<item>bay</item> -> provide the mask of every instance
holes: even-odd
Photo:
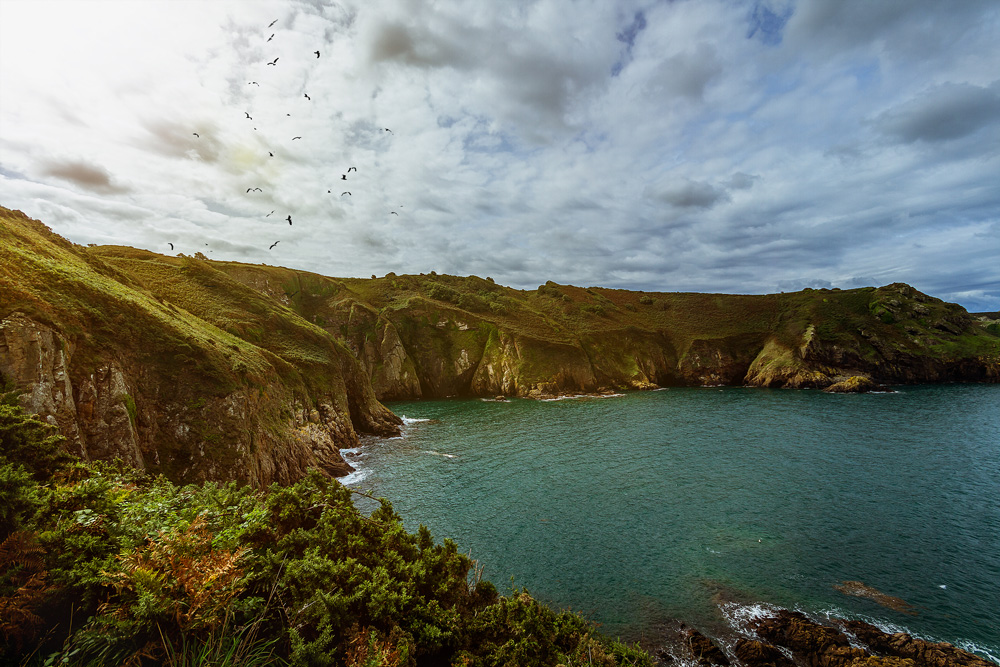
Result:
[[[741,388],[683,388],[553,401],[456,399],[389,403],[390,409],[407,419],[402,437],[367,441],[347,458],[359,469],[344,482],[388,498],[411,531],[423,522],[437,538],[451,537],[483,567],[484,575],[502,591],[522,587],[553,606],[581,611],[614,637],[653,639],[663,622],[678,618],[712,633],[724,626],[716,592],[824,615],[867,619],[886,628],[953,643],[996,660],[1000,653],[1000,385],[905,386],[892,393],[833,395],[822,392]],[[847,579],[860,582],[912,604],[915,615],[884,608],[869,599],[846,596],[832,587]]]

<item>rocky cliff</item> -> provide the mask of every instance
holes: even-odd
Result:
[[[389,434],[397,432],[399,420],[378,402],[365,373],[352,354],[317,327],[306,322],[282,305],[232,280],[205,261],[191,258],[165,258],[142,252],[130,261],[149,263],[149,271],[131,274],[120,256],[121,269],[101,259],[99,252],[71,244],[16,211],[0,210],[0,381],[21,390],[21,404],[61,428],[71,450],[87,459],[121,459],[132,465],[182,482],[235,479],[259,485],[297,480],[311,466],[339,476],[351,471],[338,449],[356,444],[359,432]],[[142,281],[155,273],[156,292],[146,289]]]
[[[760,296],[622,291],[547,283],[532,291],[514,290],[474,276],[410,275],[365,279],[338,279],[282,268],[159,254],[120,246],[79,247],[16,211],[0,208],[0,383],[15,384],[26,407],[58,425],[75,451],[86,458],[117,458],[176,480],[236,479],[258,484],[295,479],[311,466],[339,475],[349,470],[338,449],[356,444],[359,433],[394,434],[400,421],[378,401],[449,396],[531,396],[685,385],[734,385],[829,388],[846,392],[885,383],[1000,380],[1000,332],[995,323],[900,284],[852,290],[817,290]]]
[[[380,399],[494,395],[535,396],[661,386],[735,385],[798,388],[830,388],[841,391],[864,390],[882,384],[955,381],[999,381],[1000,375],[1000,333],[958,306],[923,294],[904,284],[853,290],[808,290],[796,293],[756,296],[635,292],[546,284],[533,291],[513,290],[476,277],[430,275],[334,280],[303,273],[275,275],[271,269],[228,263],[218,268],[245,284],[277,298],[288,298],[289,306],[339,339],[359,357]]]

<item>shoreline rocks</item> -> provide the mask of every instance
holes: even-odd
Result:
[[[946,642],[934,642],[918,638],[904,632],[888,633],[867,622],[834,618],[820,621],[797,611],[776,608],[771,614],[755,616],[740,627],[733,628],[735,635],[713,640],[699,631],[681,624],[665,631],[666,644],[654,652],[662,665],[696,664],[702,667],[735,665],[745,667],[998,667],[995,663]]]

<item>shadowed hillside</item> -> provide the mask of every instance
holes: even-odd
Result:
[[[0,208],[0,370],[5,382],[26,391],[21,403],[59,426],[75,450],[88,459],[117,457],[176,480],[237,479],[259,484],[297,479],[311,466],[337,476],[350,471],[338,449],[356,444],[358,433],[394,433],[399,420],[377,401],[446,396],[533,396],[676,385],[734,385],[861,390],[883,383],[1000,380],[1000,338],[994,322],[900,284],[851,290],[816,290],[759,296],[640,292],[546,284],[532,291],[515,290],[475,276],[393,275],[370,279],[337,279],[285,268],[159,254],[121,246],[79,247],[18,212]]]

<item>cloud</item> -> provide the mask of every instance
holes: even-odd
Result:
[[[986,87],[963,83],[950,82],[929,88],[916,97],[884,112],[876,118],[875,125],[883,134],[902,143],[946,141],[965,137],[991,125],[1000,125],[1000,80]]]
[[[706,43],[699,43],[695,47],[669,57],[662,61],[648,84],[651,92],[671,96],[683,96],[699,102],[703,99],[706,88],[711,81],[720,75],[723,69],[714,48]]]
[[[42,173],[73,183],[88,190],[102,194],[119,194],[129,192],[129,188],[113,182],[111,174],[103,167],[80,160],[51,160],[42,165]]]
[[[686,180],[679,181],[670,181],[647,189],[646,195],[677,208],[686,209],[709,209],[721,202],[729,201],[730,197],[724,189],[716,187],[706,182]]]

